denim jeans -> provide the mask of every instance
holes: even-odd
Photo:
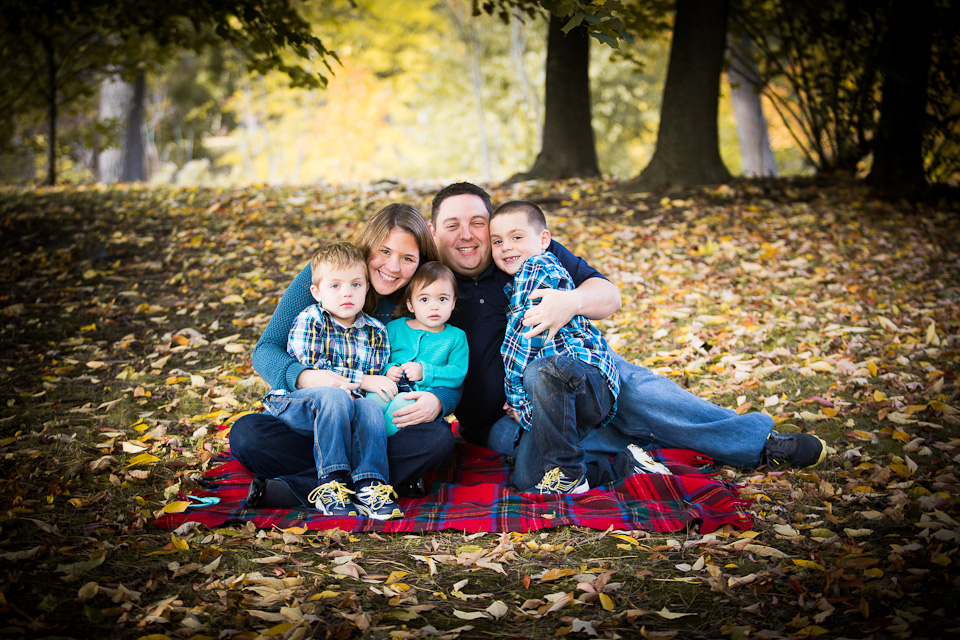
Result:
[[[312,451],[314,435],[292,429],[280,419],[268,414],[253,414],[244,415],[234,423],[229,434],[231,453],[243,466],[257,477],[283,481],[296,496],[301,506],[309,508],[314,506],[307,501],[307,495],[317,486],[317,473]],[[389,482],[402,498],[408,485],[424,475],[448,464],[453,454],[455,440],[449,424],[440,420],[405,427],[387,441],[387,455],[389,463]]]
[[[580,443],[584,436],[597,427],[610,412],[614,398],[599,369],[574,358],[562,356],[548,356],[529,363],[524,370],[523,382],[531,407],[532,425],[529,431],[523,433],[515,452],[516,463],[511,482],[519,491],[528,491],[534,488],[548,470],[558,466],[568,477],[577,478],[585,473],[584,453]]]
[[[694,449],[713,458],[717,463],[749,468],[757,465],[766,440],[774,425],[772,417],[756,412],[739,415],[731,409],[723,408],[690,393],[672,381],[645,368],[632,364],[615,354],[614,358],[620,371],[621,391],[617,399],[618,410],[611,422],[587,434],[580,443],[584,450],[586,463],[605,462],[632,443],[645,447]],[[487,446],[503,454],[514,455],[513,445],[516,423],[505,415],[493,425]]]
[[[382,410],[372,399],[362,398],[354,399],[349,392],[339,388],[321,386],[287,392],[272,392],[263,399],[268,412],[282,421],[295,431],[313,435],[312,449],[317,478],[336,472],[347,472],[354,482],[374,479],[386,483],[389,474],[386,447],[386,436]]]

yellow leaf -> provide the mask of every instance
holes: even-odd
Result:
[[[808,366],[815,371],[822,372],[830,372],[834,370],[833,366],[828,362],[820,360],[822,361],[813,362]]]
[[[173,545],[176,549],[184,551],[188,551],[189,547],[188,543],[174,534],[171,534],[171,537]]]
[[[576,571],[572,569],[548,569],[540,578],[540,582],[545,582],[559,579],[560,578],[568,576],[575,575]]]
[[[397,582],[408,575],[410,573],[403,571],[392,571],[388,577],[385,584],[389,585],[393,584]]]
[[[816,625],[808,625],[798,631],[796,635],[800,635],[810,637],[817,637],[822,636],[828,633],[828,630],[820,626]]]
[[[887,397],[885,393],[879,390],[874,390],[873,397],[876,402],[881,402],[887,399]]]
[[[86,362],[86,367],[93,369],[98,369],[106,366],[106,363],[99,361],[94,360]]]
[[[760,535],[760,532],[751,530],[746,530],[748,531],[744,531],[737,536],[741,539],[746,538],[752,539]]]
[[[812,568],[816,569],[820,571],[825,571],[825,567],[822,565],[813,561],[800,559],[793,559],[793,562],[796,566]]]
[[[864,572],[867,576],[875,578],[879,578],[883,577],[884,573],[882,569],[880,569],[875,567],[871,568],[865,570]]]
[[[95,323],[94,323],[86,325],[82,326],[81,325],[80,331],[86,332],[89,331],[95,331],[97,328]]]
[[[876,377],[878,374],[878,369],[876,363],[872,361],[867,362],[867,367],[872,377]]]
[[[614,604],[612,600],[608,595],[604,593],[599,593],[599,599],[601,604],[603,608],[608,611],[613,611],[615,608]]]
[[[226,304],[244,304],[244,299],[240,296],[236,294],[230,294],[221,299],[220,302]]]
[[[163,507],[163,513],[181,513],[185,511],[190,505],[190,503],[186,501],[175,501],[168,504]]]
[[[191,385],[195,387],[200,387],[206,382],[202,376],[191,374],[190,379]]]
[[[625,541],[635,546],[639,546],[639,542],[636,539],[626,535],[620,534],[611,534],[611,537],[617,538]]]
[[[926,331],[925,338],[925,344],[929,346],[929,345],[940,346],[940,340],[937,334],[936,329],[936,322],[932,321],[928,326]]]
[[[151,454],[144,453],[136,456],[130,460],[130,462],[125,466],[129,467],[138,466],[157,462],[161,459]]]

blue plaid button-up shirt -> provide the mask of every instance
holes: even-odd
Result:
[[[362,312],[356,316],[353,326],[345,327],[334,320],[331,315],[317,303],[306,308],[295,319],[288,334],[287,351],[301,363],[312,368],[330,370],[354,382],[361,382],[364,375],[381,375],[389,357],[389,340],[384,324]]]
[[[522,326],[524,312],[539,301],[528,296],[537,289],[571,290],[575,288],[571,276],[552,253],[546,252],[526,259],[512,281],[506,285],[504,290],[509,299],[506,334],[501,349],[505,370],[505,392],[509,406],[516,410],[523,428],[529,430],[531,426],[531,411],[528,398],[523,386],[523,371],[528,364],[539,358],[557,355],[574,358],[599,369],[614,397],[613,407],[601,424],[609,423],[616,411],[616,401],[620,387],[619,373],[608,346],[601,333],[584,316],[575,316],[545,345],[542,334],[526,340],[521,335],[530,328]]]

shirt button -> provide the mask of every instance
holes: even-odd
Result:
[[[479,300],[480,304],[484,304],[485,300],[483,299],[481,299]]]

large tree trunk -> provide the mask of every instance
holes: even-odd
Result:
[[[778,171],[768,138],[767,125],[762,109],[760,94],[760,81],[753,58],[751,45],[748,38],[744,37],[735,43],[731,43],[728,76],[731,92],[731,98],[741,154],[741,170],[743,175],[749,177],[761,177],[776,176]]]
[[[142,72],[132,84],[117,76],[109,76],[102,83],[99,109],[101,119],[116,119],[124,123],[117,144],[105,149],[98,155],[98,180],[106,184],[140,181],[144,179],[144,174],[142,130],[144,121],[145,78]]]
[[[551,15],[549,27],[545,85],[545,114],[541,150],[531,170],[511,177],[510,181],[534,179],[552,180],[599,175],[594,136],[591,123],[591,102],[589,80],[589,35],[584,28],[578,27],[564,35],[562,28],[566,20]]]
[[[639,189],[679,189],[702,184],[715,184],[729,181],[730,175],[720,158],[717,123],[720,75],[725,47],[729,0],[677,0],[674,30],[663,97],[656,149],[650,163],[630,185]]]
[[[895,196],[913,196],[925,186],[922,150],[928,81],[930,71],[933,28],[933,0],[893,0],[890,27],[884,47],[886,54],[879,123],[874,143],[873,165],[868,180],[883,193]]]

